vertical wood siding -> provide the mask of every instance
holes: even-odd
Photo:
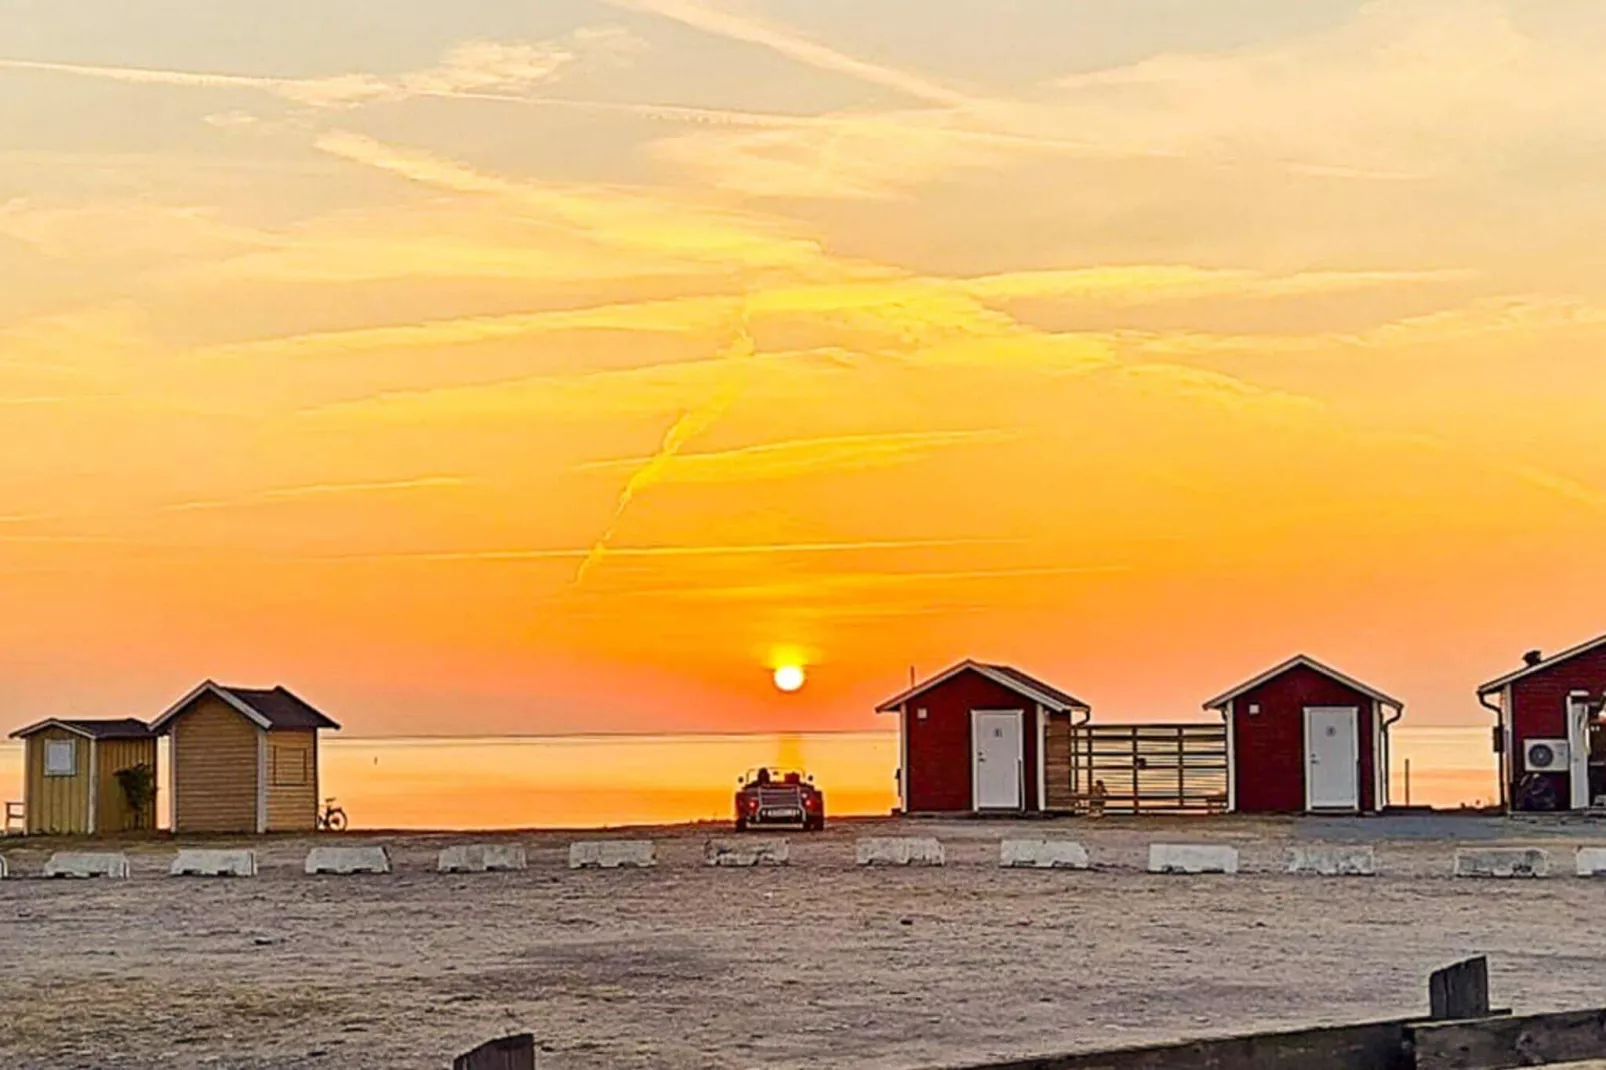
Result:
[[[1075,786],[1072,781],[1070,714],[1049,712],[1047,716],[1045,732],[1045,809],[1052,811],[1068,811],[1075,808]]]
[[[155,739],[137,740],[103,739],[97,745],[100,783],[98,787],[97,832],[103,834],[154,828],[158,801],[153,801],[145,814],[137,814],[130,805],[116,775],[118,771],[142,764],[148,765],[155,775],[157,764],[157,745]]]
[[[1305,810],[1306,754],[1304,712],[1307,707],[1357,707],[1358,785],[1359,810],[1374,811],[1374,725],[1378,716],[1374,699],[1306,666],[1298,665],[1234,699],[1233,714],[1236,810],[1243,813],[1297,813]],[[1258,703],[1261,713],[1250,715],[1250,705]]]
[[[204,695],[173,722],[171,759],[173,766],[175,832],[255,832],[257,828],[258,736],[261,730],[236,709],[211,694]]]
[[[318,807],[317,736],[314,730],[276,730],[268,732],[268,831],[303,831],[316,829]]]
[[[53,727],[26,738],[25,822],[28,834],[84,834],[89,831],[90,789],[93,776],[90,760],[90,740],[80,735]],[[46,742],[52,740],[70,740],[75,742],[76,774],[70,777],[44,775]]]

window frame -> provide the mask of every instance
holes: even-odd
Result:
[[[78,753],[78,740],[74,738],[49,738],[44,741],[43,766],[43,776],[51,778],[73,778],[79,774]],[[62,747],[66,747],[67,759],[67,767],[65,771],[52,761],[53,755],[60,753]]]

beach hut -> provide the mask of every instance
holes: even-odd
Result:
[[[171,736],[169,770],[173,807],[173,830],[178,833],[307,831],[317,829],[319,801],[318,764],[318,731],[340,727],[333,720],[283,687],[252,689],[225,686],[206,680],[151,723],[154,731]]]
[[[1500,756],[1501,796],[1516,810],[1583,810],[1606,806],[1606,637],[1601,636],[1546,658],[1539,650],[1529,651],[1520,667],[1479,687],[1478,701],[1497,715],[1496,749]]]
[[[1308,656],[1299,655],[1206,702],[1205,709],[1219,712],[1227,725],[1228,775],[1228,810],[1244,813],[1377,812],[1388,805],[1388,730],[1403,714],[1403,703]]]
[[[904,813],[1041,812],[1050,809],[1050,752],[1068,753],[1068,747],[1051,748],[1050,735],[1068,734],[1073,719],[1086,719],[1089,705],[1061,690],[1010,666],[965,660],[881,703],[876,712],[899,715],[901,757],[899,779],[900,805]]]
[[[157,747],[156,737],[147,724],[135,719],[106,720],[48,719],[11,733],[24,742],[24,831],[29,834],[105,834],[155,828]]]

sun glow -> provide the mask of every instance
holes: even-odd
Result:
[[[805,673],[802,667],[797,665],[783,665],[774,669],[773,678],[775,686],[783,692],[795,692],[802,688],[806,679]]]

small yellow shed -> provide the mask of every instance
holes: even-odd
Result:
[[[171,737],[168,769],[173,813],[172,826],[175,833],[311,831],[317,829],[319,804],[318,731],[339,728],[337,723],[283,687],[254,689],[226,686],[207,680],[152,722],[151,730]]]
[[[11,733],[25,742],[24,785],[25,831],[29,834],[105,834],[155,828],[156,812],[157,737],[148,725],[136,719],[107,720],[48,719]]]

